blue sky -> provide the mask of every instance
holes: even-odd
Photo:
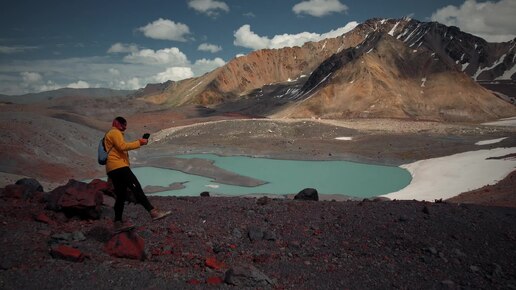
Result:
[[[352,29],[356,24],[371,18],[401,18],[406,16],[422,21],[438,21],[444,24],[458,26],[462,30],[482,37],[491,42],[507,41],[516,37],[516,0],[483,1],[479,0],[438,0],[426,1],[404,0],[364,0],[360,1],[342,0],[154,0],[139,1],[105,0],[46,0],[3,0],[0,15],[0,94],[14,95],[70,87],[78,88],[103,87],[118,89],[135,89],[143,87],[148,83],[163,82],[170,79],[175,81],[203,74],[225,64],[236,56],[259,49],[301,45],[305,42],[336,36]]]

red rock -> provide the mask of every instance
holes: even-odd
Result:
[[[205,265],[210,268],[217,270],[219,270],[227,267],[226,266],[223,262],[218,261],[215,257],[208,257],[205,261]]]
[[[134,232],[122,232],[112,237],[105,245],[104,249],[109,255],[122,258],[135,259],[140,260],[144,260],[145,258],[144,244],[145,244],[144,240]]]
[[[66,185],[58,187],[49,193],[48,198],[47,208],[56,211],[62,211],[69,216],[78,216],[85,219],[99,219],[102,211],[101,208],[103,201],[103,193],[94,187],[82,182],[71,179]]]
[[[69,261],[77,262],[81,262],[84,260],[85,256],[80,250],[67,246],[63,245],[59,245],[58,247],[52,249],[50,253],[53,258],[57,258]]]
[[[214,285],[221,284],[223,283],[223,279],[219,277],[213,276],[215,277],[209,277],[206,282],[208,284]]]
[[[101,191],[109,194],[113,189],[111,183],[109,183],[100,179],[93,179],[88,185],[88,187],[93,189],[97,191]]]
[[[40,203],[44,203],[45,201],[45,193],[43,192],[38,192],[40,191],[36,192],[35,192],[32,198],[33,200],[38,202]]]
[[[10,198],[27,200],[35,197],[38,202],[41,199],[43,195],[41,186],[38,187],[34,185],[23,183],[24,182],[18,183],[7,185],[4,189],[0,191],[1,195]]]
[[[42,212],[34,216],[34,219],[39,222],[41,222],[47,224],[51,224],[52,222],[52,221],[46,214]]]
[[[9,198],[22,199],[25,195],[27,189],[26,186],[22,185],[18,185],[13,184],[9,185],[8,185],[4,188],[3,193],[4,196]]]
[[[196,279],[191,279],[187,281],[188,284],[193,285],[200,285],[201,283],[202,282]]]
[[[162,254],[162,252],[160,248],[156,248],[151,251],[152,256],[158,256]]]

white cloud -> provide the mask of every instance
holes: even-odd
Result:
[[[124,61],[131,63],[145,64],[154,65],[164,65],[183,66],[189,63],[187,58],[185,54],[181,52],[177,47],[173,47],[157,50],[155,51],[151,49],[144,49],[130,54],[124,57]]]
[[[150,83],[172,80],[176,81],[201,75],[225,64],[224,60],[220,58],[210,59],[200,59],[194,62],[190,62],[185,55],[176,48],[170,48],[159,50],[143,50],[125,55],[132,62],[113,63],[112,56],[59,59],[35,60],[21,60],[9,59],[0,63],[0,94],[15,95],[60,89],[66,87],[83,88],[102,87],[116,89],[128,89],[132,90],[141,88]]]
[[[151,76],[163,69],[159,67],[136,64],[122,63],[118,64],[114,63],[110,57],[86,57],[84,58],[53,59],[41,60],[10,60],[0,63],[0,76],[7,76],[4,78],[0,77],[0,94],[14,95],[52,90],[66,87],[70,85],[74,87],[84,87],[86,82],[91,87],[107,87],[117,89],[129,89],[126,87],[111,86],[117,84],[122,80],[127,80],[136,76]],[[80,82],[81,79],[85,83]]]
[[[36,49],[39,47],[33,46],[0,46],[0,54],[9,54],[22,53],[28,50]]]
[[[159,83],[165,82],[169,80],[176,81],[185,79],[190,78],[194,76],[194,74],[191,68],[189,67],[171,67],[169,68],[168,68],[163,72],[158,73],[153,79],[157,82],[161,82]]]
[[[188,6],[201,13],[203,13],[209,16],[213,17],[217,17],[219,14],[217,10],[221,10],[226,12],[230,11],[228,6],[225,2],[221,1],[207,0],[191,0],[189,1],[188,2]]]
[[[239,28],[234,34],[235,38],[234,43],[235,45],[253,49],[278,48],[300,46],[309,41],[319,41],[326,38],[334,38],[346,33],[355,28],[359,24],[356,22],[350,22],[345,26],[323,34],[304,32],[296,34],[289,34],[277,35],[270,39],[264,36],[260,36],[253,32],[247,24]]]
[[[89,88],[91,87],[89,83],[85,81],[79,80],[79,81],[72,83],[69,84],[65,87],[71,88],[75,88],[77,89],[82,88]]]
[[[107,52],[110,53],[128,53],[138,51],[138,46],[135,44],[131,44],[115,43],[109,48]]]
[[[108,71],[111,75],[118,76],[120,75],[120,71],[118,69],[114,68],[109,68]]]
[[[37,83],[42,82],[43,78],[41,74],[36,72],[21,72],[20,75],[21,75],[24,82],[25,83]]]
[[[349,8],[338,0],[310,0],[308,1],[304,1],[297,4],[293,6],[292,10],[297,14],[302,14],[304,13],[313,16],[317,17],[321,17],[333,13],[339,13],[346,12]]]
[[[36,92],[47,91],[55,90],[65,87],[60,85],[59,85],[51,81],[46,82],[48,83],[42,85],[37,88],[36,87]]]
[[[135,90],[144,87],[140,84],[140,80],[136,77],[132,77],[134,78],[131,78],[123,88]]]
[[[190,34],[189,28],[187,25],[180,23],[176,23],[170,20],[166,19],[159,18],[159,19],[142,27],[138,28],[138,31],[141,31],[146,36],[150,38],[164,40],[171,40],[185,42],[186,40],[185,36]]]
[[[218,52],[222,50],[222,48],[223,47],[219,46],[213,44],[203,43],[200,46],[199,44],[198,50],[202,51],[206,51],[209,52],[214,53]]]
[[[483,38],[488,41],[493,42],[500,42],[512,40],[516,37],[516,1],[512,0],[502,0],[498,2],[494,2],[490,1],[477,3],[476,0],[467,0],[459,7],[450,5],[440,9],[432,14],[431,19],[449,26],[457,26],[463,31],[470,33]]]
[[[217,68],[225,65],[226,63],[223,59],[219,58],[216,58],[212,60],[204,59],[205,58],[197,60],[196,61],[192,67],[192,68],[194,72],[197,76],[211,71]]]
[[[240,27],[234,34],[235,39],[234,41],[234,45],[239,46],[255,49],[261,49],[266,48],[270,45],[270,40],[266,37],[259,36],[250,29],[250,25],[247,24]]]
[[[353,22],[349,22],[343,27],[338,28],[330,31],[321,35],[319,39],[320,40],[328,38],[333,38],[338,37],[348,32],[349,32],[355,28],[359,25],[359,23],[355,21],[351,21]]]
[[[147,83],[156,82],[156,76],[161,72],[158,79],[172,79],[177,80],[194,76],[191,72],[196,67],[196,71],[204,72],[201,65],[193,65],[177,48],[152,51],[145,55],[145,51],[127,55],[133,57],[132,62],[113,63],[112,57],[95,57],[40,60],[10,60],[0,63],[0,94],[16,95],[25,93],[47,91],[67,87],[83,88],[88,87],[103,87],[117,89],[137,89],[144,87]],[[187,67],[187,69],[174,69],[164,72],[169,67]]]

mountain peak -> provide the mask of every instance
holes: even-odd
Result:
[[[147,96],[147,100],[171,105],[194,104],[216,107],[222,110],[240,110],[254,115],[258,113],[273,116],[317,117],[338,118],[352,116],[364,116],[431,119],[436,120],[485,120],[515,114],[514,108],[477,84],[474,80],[516,79],[514,42],[494,44],[461,31],[456,27],[450,27],[434,22],[422,22],[408,18],[396,19],[369,19],[344,35],[315,42],[309,42],[300,47],[257,50],[245,56],[233,59],[224,66],[204,76],[171,84],[156,97]],[[269,108],[256,111],[256,107]]]

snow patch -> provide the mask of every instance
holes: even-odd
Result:
[[[440,199],[447,199],[465,192],[477,189],[489,184],[493,184],[504,178],[513,171],[516,166],[516,160],[508,158],[504,159],[487,159],[491,157],[503,156],[516,153],[516,147],[510,148],[497,148],[489,150],[482,150],[466,152],[448,156],[423,160],[401,166],[409,171],[413,178],[408,186],[398,191],[384,195],[385,196],[392,199],[409,200],[421,200],[432,201]]]
[[[353,140],[353,137],[337,137],[334,139],[338,140],[349,141]]]
[[[421,87],[425,87],[425,84],[427,80],[426,77],[425,77],[421,79],[422,85],[421,83]]]
[[[396,29],[400,22],[397,22],[389,32],[388,34],[392,36],[394,36],[394,33]]]
[[[479,68],[473,77],[473,79],[477,80],[477,77],[484,71],[489,70],[495,67],[504,61],[506,54],[504,54],[500,59],[495,62],[492,66],[483,68]]]
[[[408,41],[412,36],[413,34],[417,32],[421,24],[418,24],[416,28],[411,32],[409,36],[405,38],[404,42]]]
[[[497,121],[485,123],[481,124],[483,125],[502,126],[511,126],[516,127],[516,117],[509,117],[511,118],[507,118],[501,119]]]
[[[505,71],[504,74],[494,79],[497,80],[510,80],[513,75],[516,74],[516,63],[512,68]],[[516,54],[515,55],[516,57]]]
[[[325,49],[327,42],[326,40],[320,50],[321,51]]]
[[[475,145],[486,145],[491,144],[498,143],[502,141],[508,137],[503,137],[501,138],[488,140],[480,141],[476,142]]]

